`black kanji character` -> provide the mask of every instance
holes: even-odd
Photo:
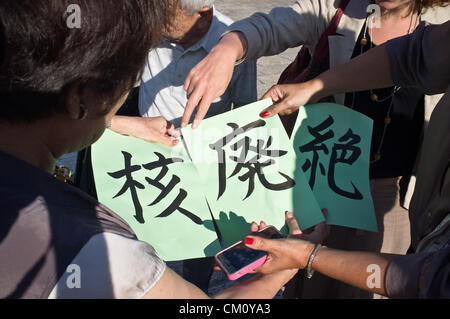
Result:
[[[295,181],[283,173],[279,172],[287,181],[279,184],[273,184],[267,181],[262,168],[275,164],[275,160],[271,159],[263,163],[258,162],[263,156],[270,157],[281,157],[288,153],[285,151],[278,151],[268,150],[272,143],[272,137],[269,138],[265,147],[263,140],[258,140],[256,146],[251,146],[252,139],[246,136],[232,145],[231,149],[235,151],[242,149],[240,157],[230,156],[230,159],[238,163],[233,172],[228,178],[231,178],[240,173],[243,168],[249,170],[244,174],[239,176],[239,180],[244,182],[248,180],[249,184],[249,189],[244,200],[248,198],[253,193],[255,185],[254,179],[256,174],[264,187],[271,190],[283,190],[291,188],[295,185]],[[258,120],[247,125],[241,128],[233,122],[228,124],[234,131],[210,146],[210,148],[217,151],[219,163],[219,192],[218,199],[223,195],[226,189],[226,154],[224,147],[230,143],[235,138],[253,129],[265,126],[266,122],[262,120]],[[250,151],[256,153],[255,156],[246,161],[248,155]]]
[[[354,146],[358,144],[361,140],[360,136],[353,134],[353,132],[350,128],[345,135],[341,137],[338,141],[342,143],[348,141],[347,143],[343,144],[334,144],[330,159],[328,175],[328,183],[331,189],[336,193],[340,195],[351,199],[360,200],[364,197],[362,195],[352,182],[353,192],[349,192],[341,189],[336,185],[334,176],[335,172],[335,166],[340,163],[351,165],[357,160],[361,154],[361,148]],[[351,152],[350,156],[347,157],[347,152]],[[341,151],[341,154],[338,158],[338,151]]]
[[[147,206],[152,206],[157,204],[169,194],[180,181],[180,177],[173,175],[170,181],[166,186],[161,183],[161,180],[165,177],[168,172],[168,165],[175,163],[185,162],[179,158],[165,158],[162,154],[155,152],[159,160],[143,165],[143,167],[149,171],[160,168],[161,169],[155,180],[148,177],[145,178],[149,184],[161,190],[160,195],[150,204]],[[168,217],[177,210],[197,224],[202,225],[203,221],[198,216],[181,207],[182,203],[187,196],[187,192],[183,189],[180,189],[178,195],[168,208],[165,209],[160,215],[156,216],[157,218]]]
[[[322,175],[325,176],[326,172],[324,167],[319,161],[319,151],[323,151],[327,155],[330,153],[324,142],[334,137],[334,133],[331,129],[322,135],[321,132],[327,129],[334,123],[334,119],[330,116],[323,122],[315,127],[308,126],[308,132],[315,138],[309,143],[304,145],[299,148],[300,152],[304,153],[309,152],[313,152],[312,163],[308,158],[305,162],[302,167],[302,171],[306,172],[310,169],[311,170],[310,174],[309,183],[311,189],[314,189],[315,182],[317,169],[318,164]]]
[[[122,195],[129,189],[131,194],[133,203],[135,208],[135,216],[134,216],[139,223],[144,223],[143,212],[137,193],[137,188],[142,189],[146,188],[142,184],[134,180],[131,174],[138,171],[141,169],[141,165],[131,165],[132,155],[124,151],[122,151],[124,158],[124,169],[113,173],[109,173],[107,174],[116,179],[126,178],[126,182],[122,188],[114,198],[116,198]]]

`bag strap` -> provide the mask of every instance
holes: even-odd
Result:
[[[336,31],[345,10],[350,0],[342,0],[335,15],[315,46],[314,55],[311,57],[309,50],[306,46],[302,46],[295,59],[282,73],[278,81],[278,84],[296,83],[304,82],[329,68],[329,51],[328,36],[332,35],[336,35]]]
[[[321,36],[317,44],[312,58],[306,46],[302,46],[296,58],[282,73],[277,84],[298,83],[304,82],[329,68],[329,51],[328,36],[335,35],[343,14],[350,0],[342,0],[336,13],[327,28]],[[289,116],[279,116],[289,136],[291,135],[297,116],[297,112]]]
[[[342,0],[338,9],[330,24],[321,37],[315,48],[314,57],[313,55],[313,60],[319,61],[323,61],[329,57],[329,52],[328,37],[332,35],[336,35],[336,32],[342,17],[346,8],[350,1],[351,0]]]

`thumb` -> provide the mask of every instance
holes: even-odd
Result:
[[[164,145],[172,147],[176,146],[179,142],[179,140],[175,138],[166,135],[162,135],[158,138],[157,142]]]
[[[272,250],[272,246],[273,244],[271,240],[265,239],[260,237],[248,236],[247,236],[245,240],[245,245],[249,248],[256,250],[261,250],[269,252]]]
[[[276,115],[276,114],[285,115],[289,115],[295,112],[300,108],[296,106],[291,106],[287,98],[286,98],[275,104],[261,113],[261,117],[266,118],[272,117]]]

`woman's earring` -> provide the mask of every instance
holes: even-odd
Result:
[[[80,111],[79,115],[78,120],[82,120],[86,119],[88,112],[88,111],[85,105],[84,104],[80,104]]]

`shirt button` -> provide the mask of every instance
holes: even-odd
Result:
[[[427,214],[429,218],[431,218],[433,214],[431,213],[433,212],[428,212],[428,214]]]

